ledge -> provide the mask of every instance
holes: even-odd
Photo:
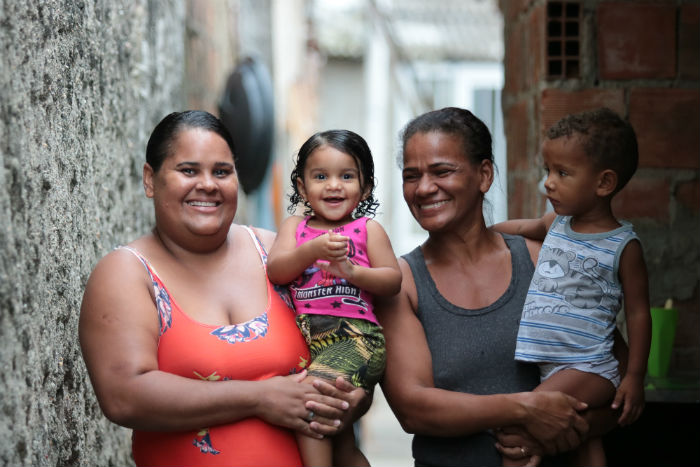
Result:
[[[655,402],[664,403],[700,403],[700,375],[696,374],[684,374],[682,375],[671,375],[662,378],[658,378],[647,376],[645,388],[645,397],[647,403]]]

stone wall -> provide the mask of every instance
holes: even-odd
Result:
[[[129,465],[130,432],[107,421],[99,409],[85,371],[77,339],[77,326],[83,287],[96,261],[112,248],[145,232],[151,225],[150,204],[143,195],[140,178],[149,129],[166,113],[183,107],[185,2],[146,0],[2,0],[0,8],[0,228],[0,465]]]

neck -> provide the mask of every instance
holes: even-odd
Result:
[[[572,216],[571,222],[571,226],[574,231],[581,233],[595,233],[604,232],[615,229],[621,225],[613,214],[611,206],[609,202],[600,205],[594,209],[580,215]]]
[[[486,227],[483,217],[478,222],[460,229],[441,232],[429,232],[429,237],[422,246],[425,257],[435,261],[453,261],[457,255],[463,262],[474,262],[484,255],[490,253],[499,245],[500,235]]]
[[[190,260],[197,257],[208,256],[215,253],[218,254],[229,246],[228,231],[226,235],[220,234],[205,237],[199,236],[195,237],[185,235],[186,238],[174,237],[169,236],[160,231],[157,226],[153,228],[153,235],[170,255],[176,259],[181,260]]]

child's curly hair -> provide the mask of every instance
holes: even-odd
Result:
[[[313,211],[308,201],[304,200],[298,190],[297,179],[303,179],[305,166],[309,156],[318,148],[327,145],[353,157],[358,166],[360,173],[360,188],[362,193],[368,193],[366,197],[360,202],[353,212],[353,217],[356,218],[364,216],[373,217],[379,204],[374,195],[375,183],[373,158],[369,147],[364,139],[360,135],[348,130],[327,130],[313,135],[302,145],[298,153],[296,163],[290,177],[292,192],[289,197],[290,203],[288,210],[289,214],[293,214],[298,204],[304,204],[304,215],[312,215]]]
[[[546,133],[546,137],[551,140],[563,137],[579,136],[584,151],[596,168],[601,169],[613,169],[617,174],[619,180],[614,192],[619,192],[633,176],[638,166],[638,145],[635,132],[630,123],[611,110],[603,107],[598,109],[565,116],[551,127]]]

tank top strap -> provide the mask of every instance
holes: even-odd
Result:
[[[132,247],[128,246],[120,246],[114,249],[122,249],[127,251],[131,253],[138,258],[148,272],[149,276],[153,281],[157,280],[162,283],[158,274],[154,267],[150,263],[140,252]]]
[[[264,267],[266,268],[266,263],[268,254],[262,242],[258,236],[253,229],[249,226],[242,226],[248,233],[251,237],[256,248],[259,254]]]
[[[146,269],[151,280],[153,291],[153,295],[159,318],[159,336],[162,336],[172,325],[172,317],[173,303],[172,299],[154,267],[150,263],[138,250],[128,246],[120,246],[115,249],[123,249],[130,252],[139,259]]]

